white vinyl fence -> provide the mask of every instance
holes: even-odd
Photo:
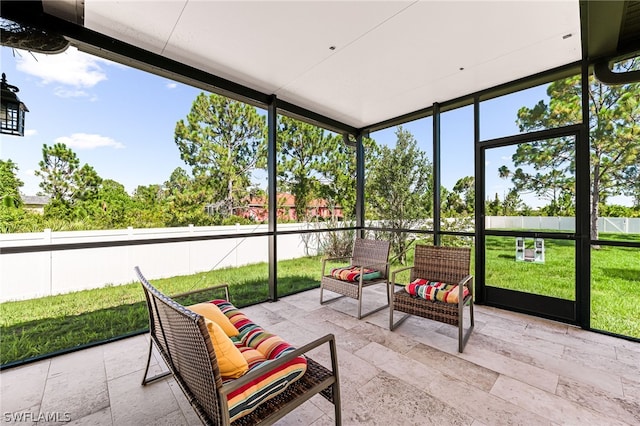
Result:
[[[267,225],[238,225],[234,226],[166,228],[52,232],[47,230],[40,233],[0,234],[0,301],[21,300],[93,288],[130,283],[134,281],[133,267],[138,265],[149,279],[154,279],[185,275],[227,267],[233,267],[268,261],[268,237],[234,238],[233,235],[266,232]],[[2,254],[2,247],[25,246],[109,241],[148,240],[202,235],[227,235],[225,239],[98,248],[88,248],[13,254]],[[575,227],[573,217],[505,217],[486,217],[486,228],[535,229],[573,231]],[[318,234],[278,235],[278,260],[283,260],[318,254],[319,246]],[[640,218],[600,218],[598,224],[599,231],[640,234]],[[297,224],[278,224],[278,231],[306,230],[320,225],[301,223]]]
[[[268,261],[268,237],[233,238],[234,234],[258,233],[267,231],[267,225],[166,228],[52,232],[46,229],[43,233],[0,234],[0,254],[3,247],[133,240],[212,235],[229,235],[225,239],[98,248],[87,248],[0,255],[0,301],[21,300],[93,288],[130,283],[135,280],[133,266],[139,266],[148,279],[153,279],[192,274],[227,267],[232,267]],[[317,234],[278,236],[278,261],[317,254],[319,249]],[[307,230],[311,225],[303,224],[278,224],[278,231]]]
[[[513,229],[534,230],[538,229],[564,231],[575,231],[575,221],[574,217],[550,217],[528,216],[487,216],[485,219],[485,227],[488,229]],[[599,232],[640,234],[640,218],[604,217],[598,218],[597,227]]]

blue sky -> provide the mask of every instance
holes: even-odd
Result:
[[[131,193],[138,185],[163,184],[177,166],[188,169],[181,159],[173,137],[176,122],[186,117],[195,98],[202,90],[79,52],[74,47],[59,55],[42,55],[1,47],[2,71],[6,73],[8,82],[20,88],[19,96],[29,109],[27,114],[25,138],[2,135],[0,141],[0,158],[13,160],[19,166],[19,177],[25,184],[21,191],[28,196],[38,192],[40,179],[33,174],[42,158],[42,145],[63,142],[75,151],[81,162],[93,166],[101,177],[118,181]],[[473,174],[473,110],[471,106],[442,114],[442,185],[451,189],[459,178]],[[489,139],[519,133],[515,121],[517,110],[523,106],[531,107],[541,99],[547,99],[545,87],[537,87],[481,104],[481,139]],[[487,151],[487,196],[492,198],[496,192],[502,199],[511,182],[497,178],[497,168],[504,164],[511,166],[510,156],[515,148]],[[432,140],[431,117],[404,125],[416,138],[421,148],[431,155]],[[394,127],[371,134],[378,143],[395,145]],[[532,197],[523,197],[531,207],[542,204]]]

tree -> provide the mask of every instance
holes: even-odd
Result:
[[[446,210],[452,213],[459,215],[470,216],[474,214],[475,192],[475,180],[473,176],[466,176],[458,180],[454,186],[452,191],[446,193],[444,198],[446,205]]]
[[[250,183],[251,172],[263,154],[265,139],[265,118],[259,115],[254,107],[214,94],[206,95],[202,92],[195,100],[185,121],[179,120],[175,128],[175,141],[185,163],[193,167],[194,177],[206,179],[208,187],[215,191],[214,196],[216,201],[221,200],[225,206],[225,213],[230,216],[246,194],[246,189]]]
[[[17,176],[18,167],[11,159],[5,160],[0,160],[0,195],[1,205],[8,207],[20,207],[22,204],[22,199],[20,193],[20,189],[24,184]]]
[[[513,215],[517,214],[523,210],[524,205],[517,190],[512,188],[506,195],[503,201],[502,206],[502,215],[506,216],[509,215]]]
[[[325,154],[334,149],[337,144],[332,136],[326,135],[323,129],[282,115],[278,121],[278,178],[279,191],[289,191],[294,197],[294,206],[297,220],[308,220],[307,209],[312,199],[319,196],[321,186],[320,181],[320,173],[323,169],[323,164],[326,160]]]
[[[599,214],[599,204],[610,196],[633,192],[638,183],[631,178],[640,158],[640,83],[611,86],[605,85],[591,76],[589,80],[590,121],[589,128],[591,178],[590,191],[591,239],[598,239],[597,221]],[[572,214],[574,208],[573,197],[575,185],[575,139],[571,137],[520,144],[512,158],[515,166],[526,165],[532,167],[534,171],[524,171],[521,167],[511,172],[505,165],[500,171],[501,176],[511,178],[517,190],[533,192],[552,201],[546,209],[548,214]],[[542,100],[532,108],[523,107],[518,112],[517,123],[521,131],[532,131],[557,127],[581,121],[581,82],[580,75],[551,83],[547,91],[550,99],[548,104]],[[640,69],[640,59],[636,58],[618,65],[616,71]]]
[[[52,146],[43,145],[42,151],[43,159],[39,163],[40,170],[35,170],[35,175],[41,177],[42,181],[39,185],[44,195],[48,195],[51,199],[64,204],[71,204],[74,191],[74,174],[78,170],[80,162],[75,152],[62,143],[57,143]]]
[[[497,193],[495,193],[494,199],[491,201],[487,200],[485,203],[485,211],[487,215],[494,216],[500,215],[501,211],[500,210],[501,202]]]
[[[99,190],[103,181],[92,166],[85,164],[73,174],[73,183],[74,191],[72,195],[74,202],[83,202],[96,200],[98,196]]]
[[[169,179],[164,185],[166,189],[166,201],[163,205],[165,217],[169,226],[186,226],[190,224],[197,225],[210,225],[220,221],[220,215],[213,216],[206,213],[205,208],[212,203],[213,196],[212,195],[213,189],[207,186],[209,180],[205,175],[201,175],[192,179],[183,168],[178,167],[172,173]]]
[[[384,221],[386,226],[397,229],[407,229],[415,226],[416,221],[424,219],[432,212],[432,166],[425,152],[419,149],[413,135],[399,126],[395,132],[397,140],[394,148],[380,146],[380,153],[377,159],[371,159],[372,166],[366,184],[369,203],[376,216]],[[409,245],[407,232],[393,232],[391,239],[391,245],[399,260],[403,265],[406,261],[406,252]]]
[[[355,218],[356,197],[356,152],[355,147],[345,144],[343,138],[339,136],[334,136],[329,142],[326,150],[324,154],[325,159],[320,164],[319,170],[322,175],[322,185],[320,189],[320,196],[328,201],[331,207],[340,206],[345,219],[351,219]],[[362,142],[365,151],[372,157],[377,156],[377,146],[375,140],[368,138],[363,138]]]
[[[633,203],[635,208],[640,210],[640,163],[636,161],[636,164],[631,164],[623,171],[622,176],[627,182],[627,186],[623,194],[633,197]]]
[[[42,179],[40,186],[44,194],[49,196],[51,200],[45,208],[45,216],[70,219],[75,218],[82,218],[92,215],[95,211],[95,203],[102,180],[93,167],[85,164],[80,168],[80,160],[72,149],[61,143],[57,143],[52,146],[42,145],[43,160],[39,162],[40,169],[34,173]]]
[[[110,179],[105,179],[101,184],[97,196],[97,202],[93,203],[99,208],[98,213],[93,216],[100,219],[100,224],[102,227],[115,228],[121,228],[132,225],[127,220],[127,212],[132,208],[133,204],[132,199],[126,191],[124,186],[118,182]]]

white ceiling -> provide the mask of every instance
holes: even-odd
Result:
[[[84,25],[90,29],[266,93],[355,127],[359,128],[465,95],[580,60],[581,56],[579,0],[513,1],[209,1],[198,0],[130,1],[84,0]]]

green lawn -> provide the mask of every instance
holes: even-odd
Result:
[[[148,327],[146,307],[143,302],[143,294],[138,282],[125,285],[113,286],[30,300],[0,304],[0,364],[5,364],[120,336],[144,330]],[[604,247],[592,251],[592,327],[640,339],[640,250],[618,247]],[[491,285],[574,300],[574,250],[572,241],[556,240],[545,240],[546,257],[544,265],[515,261],[515,243],[513,238],[501,237],[487,237],[487,283]],[[268,264],[262,263],[236,268],[228,268],[186,276],[152,280],[153,284],[167,294],[173,295],[222,283],[230,284],[232,302],[239,307],[268,300]],[[278,262],[278,291],[280,296],[318,286],[321,264],[320,256]],[[213,294],[200,294],[198,300],[192,298],[178,300],[184,305],[222,296]],[[399,277],[398,282],[408,281],[407,274]],[[394,264],[392,270],[398,269],[402,265]],[[412,263],[412,251],[407,262]]]

